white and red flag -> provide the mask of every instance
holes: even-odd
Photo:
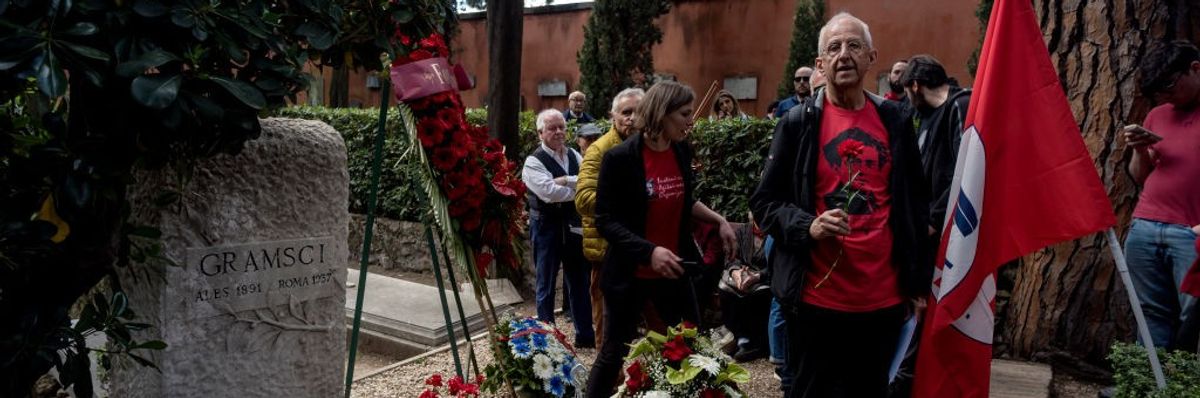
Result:
[[[948,205],[947,218],[937,257],[933,298],[926,312],[915,374],[913,397],[987,398],[988,394],[994,320],[995,272],[1003,264],[1049,245],[1103,230],[1116,223],[1112,209],[1050,59],[1030,0],[997,0],[994,5],[981,53]]]

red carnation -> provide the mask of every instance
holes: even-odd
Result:
[[[445,171],[446,170],[452,170],[457,164],[460,157],[456,155],[452,149],[443,146],[435,149],[433,151],[431,162],[436,169]]]
[[[448,125],[456,126],[460,126],[464,121],[462,112],[460,110],[451,108],[442,108],[436,112],[436,117],[442,122]]]
[[[408,58],[413,62],[424,60],[428,59],[433,58],[433,54],[429,51],[424,49],[420,49],[412,51],[408,54]]]
[[[699,396],[701,398],[727,398],[723,391],[715,389],[709,388],[702,391]]]
[[[462,390],[465,385],[461,376],[455,376],[449,380],[448,385],[449,389],[449,393],[453,395],[457,395]]]
[[[477,205],[472,207],[470,207],[462,219],[460,224],[464,231],[470,232],[478,229],[481,223],[482,216]]]
[[[423,147],[428,148],[434,147],[441,143],[444,139],[447,126],[435,119],[423,119],[417,124],[418,136]]]
[[[475,379],[475,384],[480,385],[482,385],[483,384],[485,380],[485,376],[482,374],[477,374],[476,378]]]
[[[692,349],[686,343],[682,335],[676,335],[674,339],[666,342],[663,347],[663,357],[674,362],[681,361],[693,353]]]
[[[625,370],[628,376],[625,382],[625,386],[629,393],[636,393],[646,386],[648,381],[648,376],[642,369],[641,361],[635,361]]]
[[[838,145],[838,155],[844,159],[856,159],[860,158],[864,150],[864,145],[862,142],[854,140],[847,140]]]
[[[433,390],[427,389],[417,398],[438,398],[439,396],[437,392]]]
[[[425,384],[431,386],[439,387],[443,386],[443,379],[441,374],[435,374],[426,379]]]

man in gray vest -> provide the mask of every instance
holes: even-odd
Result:
[[[542,144],[526,159],[522,172],[522,179],[528,188],[527,201],[530,211],[530,234],[535,254],[536,272],[536,307],[539,320],[554,324],[555,286],[560,263],[564,271],[565,301],[569,301],[576,330],[575,347],[580,348],[594,348],[594,338],[591,319],[591,306],[589,290],[590,264],[583,258],[581,222],[574,205],[577,177],[582,159],[579,153],[566,145],[566,122],[562,113],[552,108],[539,113],[535,124]]]

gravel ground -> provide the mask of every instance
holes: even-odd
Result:
[[[454,374],[454,367],[451,353],[447,351],[418,360],[403,366],[355,382],[352,392],[352,397],[417,397],[424,389],[423,380],[435,373],[446,375]],[[742,364],[752,376],[751,381],[742,387],[749,397],[762,398],[774,398],[783,396],[778,389],[780,384],[773,376],[773,367],[764,359]],[[475,352],[481,368],[492,362],[491,352],[486,346],[486,340],[475,340]],[[596,353],[595,349],[579,349],[577,358],[581,363],[590,364],[594,361]],[[558,317],[558,327],[568,336],[568,341],[573,341],[573,329],[566,317]],[[527,302],[516,308],[519,314],[533,314],[533,305]],[[466,349],[460,345],[460,350],[464,367],[468,364]],[[504,395],[485,395],[485,397],[504,396]]]

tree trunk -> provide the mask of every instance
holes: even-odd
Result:
[[[1048,48],[1085,141],[1113,204],[1118,223],[1116,232],[1123,237],[1139,192],[1126,169],[1130,156],[1118,134],[1119,128],[1128,123],[1140,123],[1153,104],[1138,95],[1136,87],[1137,65],[1153,41],[1183,33],[1194,36],[1195,0],[1080,0],[1076,1],[1034,0]],[[1128,298],[1103,235],[1093,235],[1045,249],[1024,258],[1019,266],[1011,300],[998,333],[1009,355],[1023,358],[1062,359],[1078,364],[1082,362],[1108,369],[1105,358],[1113,341],[1132,339],[1135,329]]]
[[[525,154],[520,153],[521,146],[519,138],[519,114],[521,110],[520,78],[522,50],[523,18],[523,1],[489,1],[487,5],[487,23],[489,48],[488,119],[489,134],[499,139],[506,148],[506,156],[515,161],[521,161]]]
[[[350,66],[347,62],[342,64],[334,68],[330,81],[328,100],[328,107],[340,108],[349,106],[349,82]]]

